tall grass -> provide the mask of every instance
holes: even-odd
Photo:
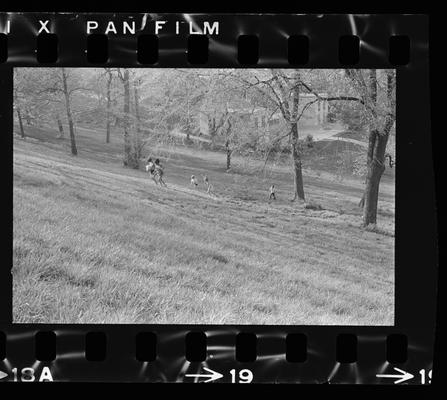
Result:
[[[14,145],[14,205],[13,310],[14,322],[41,323],[197,323],[220,324],[357,324],[380,325],[393,323],[394,297],[393,238],[378,231],[362,230],[354,215],[333,213],[329,216],[322,211],[300,208],[284,203],[270,204],[255,195],[251,201],[232,197],[227,175],[224,188],[215,200],[187,188],[188,169],[197,167],[189,157],[181,166],[170,165],[168,189],[157,187],[142,172],[124,169],[107,161],[97,161],[87,157],[69,158],[62,150],[38,144],[16,141]],[[337,196],[347,204],[351,201],[348,192],[345,199],[341,185]],[[324,195],[323,189],[314,188],[316,195]],[[258,183],[250,177],[253,191]]]

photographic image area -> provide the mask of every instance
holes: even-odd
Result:
[[[352,325],[393,325],[395,297],[395,101],[396,81],[395,70],[337,69],[151,69],[99,68],[15,68],[13,103],[13,323],[21,323]]]

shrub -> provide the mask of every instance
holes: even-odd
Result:
[[[310,134],[308,134],[305,138],[305,143],[308,148],[312,148],[314,144],[313,136]]]
[[[311,201],[306,203],[305,203],[304,207],[305,209],[316,210],[323,210],[323,207],[319,204],[315,202]]]

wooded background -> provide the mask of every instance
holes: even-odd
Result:
[[[26,137],[27,126],[57,126],[60,138],[69,136],[71,153],[75,157],[79,151],[76,140],[76,125],[105,128],[104,146],[111,142],[111,130],[121,130],[123,139],[123,166],[130,168],[140,168],[141,162],[156,144],[178,143],[199,148],[204,146],[225,153],[227,170],[231,169],[232,154],[238,154],[254,158],[263,158],[266,165],[273,160],[287,160],[293,172],[294,186],[293,200],[306,201],[302,169],[311,166],[315,154],[313,137],[300,124],[314,103],[327,102],[329,106],[326,124],[341,123],[354,138],[364,140],[365,146],[350,152],[340,161],[348,160],[350,172],[365,177],[365,189],[358,205],[363,208],[363,225],[376,224],[380,181],[386,168],[392,168],[395,163],[395,98],[396,82],[394,70],[349,70],[214,69],[36,68],[16,68],[14,80],[14,107],[19,135]],[[268,111],[269,116],[280,115],[280,123],[264,128],[255,129],[247,122],[246,114],[233,111],[247,109],[247,103],[253,111],[258,108]],[[208,121],[208,133],[206,140],[200,140],[199,115]],[[303,102],[303,94],[314,94],[314,100]]]

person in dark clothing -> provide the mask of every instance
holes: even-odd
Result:
[[[157,185],[158,183],[155,176],[155,163],[153,162],[151,157],[149,157],[147,161],[146,167],[146,171],[149,172],[152,179]]]
[[[276,200],[275,187],[273,183],[270,188],[269,200],[274,199],[272,200]]]
[[[146,171],[151,173],[151,175],[152,175],[155,169],[155,165],[151,157],[149,157],[146,164]]]
[[[157,158],[154,163],[155,165],[154,175],[160,184],[164,186],[167,186],[163,179],[164,172],[162,167],[158,158]]]

